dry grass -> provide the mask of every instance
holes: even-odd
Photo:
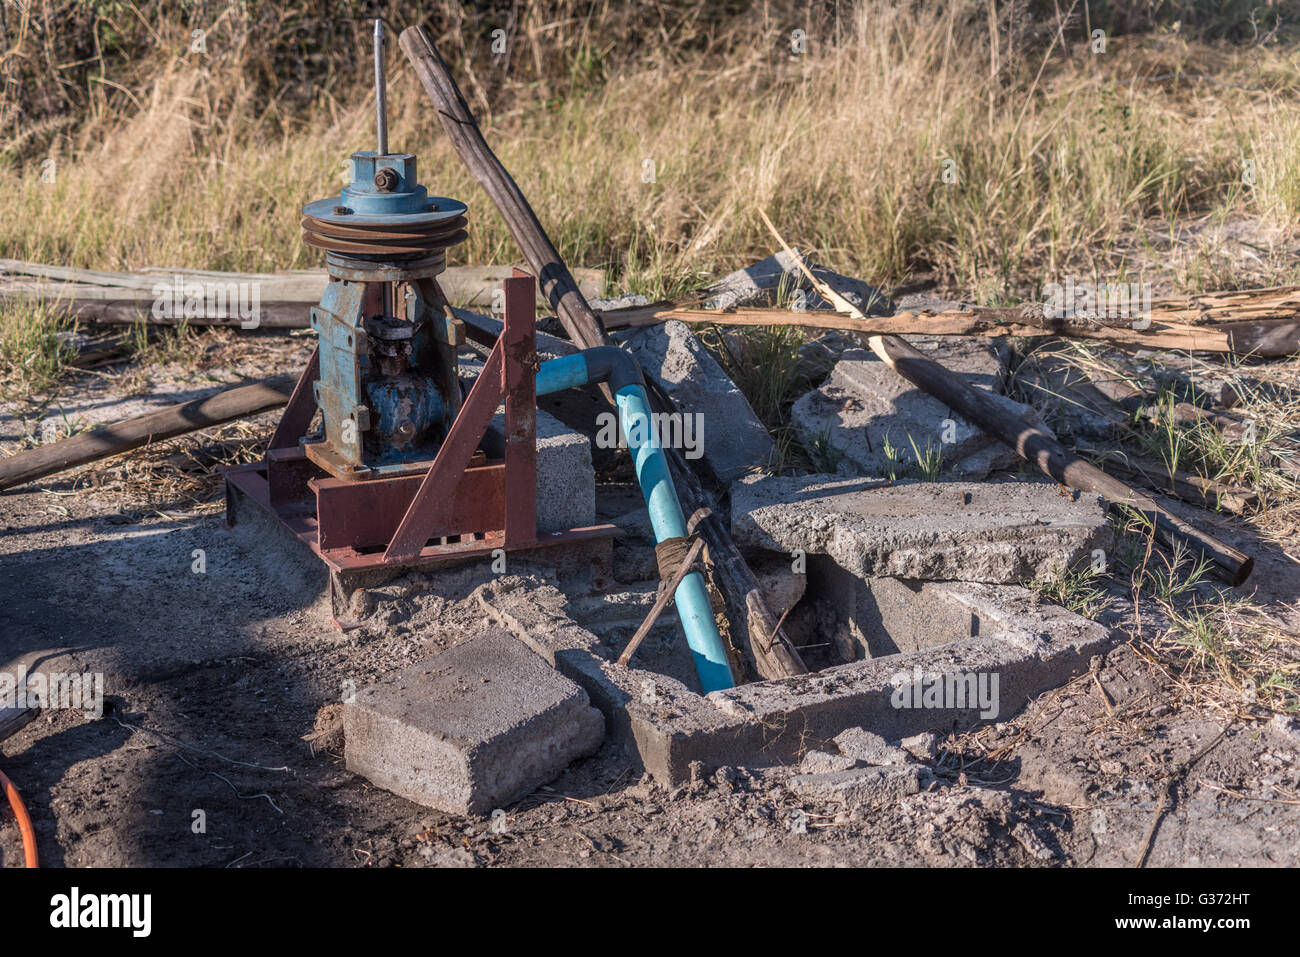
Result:
[[[785,234],[841,269],[888,286],[924,272],[987,302],[1022,296],[1064,269],[1113,277],[1142,270],[1168,225],[1242,215],[1290,223],[1300,206],[1300,125],[1295,78],[1300,52],[1281,45],[1214,46],[1173,33],[1112,37],[1104,55],[1090,53],[1076,11],[1064,41],[1028,42],[1009,12],[991,29],[980,5],[927,5],[871,0],[836,20],[810,21],[807,53],[791,59],[789,12],[760,7],[732,19],[714,18],[614,65],[603,21],[561,19],[531,29],[567,32],[566,55],[547,66],[539,47],[523,45],[507,73],[489,57],[465,59],[462,77],[494,143],[571,262],[612,267],[620,284],[657,295],[769,251],[756,209],[766,209]],[[348,153],[372,145],[371,108],[364,87],[336,80],[325,96],[260,112],[247,50],[234,74],[188,52],[161,62],[121,100],[121,113],[97,105],[75,130],[54,134],[55,182],[42,182],[37,155],[20,162],[11,143],[0,179],[16,210],[0,224],[0,251],[10,257],[110,268],[157,264],[253,271],[314,265],[319,258],[298,240],[297,207],[336,189]],[[442,138],[403,57],[392,51],[392,142],[419,153],[426,183],[472,204],[472,239],[458,254],[468,262],[514,259],[509,238]],[[160,18],[152,25],[168,49],[185,50],[182,24]],[[1245,158],[1256,160],[1256,186],[1241,185]],[[481,37],[461,32],[466,50],[482,49]],[[941,173],[950,159],[958,181],[946,184]],[[455,52],[456,31],[443,44]]]

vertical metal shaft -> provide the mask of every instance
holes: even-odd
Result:
[[[382,156],[388,154],[388,136],[386,110],[386,83],[384,59],[384,28],[381,19],[375,19],[373,38],[377,136],[377,153]],[[383,316],[392,316],[394,312],[394,289],[392,283],[384,282],[381,286],[381,308]]]
[[[374,67],[376,98],[377,152],[381,156],[388,154],[388,136],[386,112],[386,83],[384,65],[384,28],[381,20],[376,19],[374,25]]]

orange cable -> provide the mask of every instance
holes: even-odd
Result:
[[[4,773],[0,770],[0,786],[4,791],[15,814],[23,842],[25,867],[30,868],[38,868],[36,838],[31,819],[17,789],[12,782]]]

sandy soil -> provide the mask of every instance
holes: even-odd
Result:
[[[106,701],[101,719],[66,710],[48,712],[0,747],[4,769],[22,790],[36,825],[42,859],[48,865],[325,866],[726,864],[731,865],[1224,865],[1300,863],[1300,726],[1251,707],[1228,708],[1190,695],[1132,646],[1121,643],[1088,674],[1040,698],[1006,722],[939,742],[932,788],[886,810],[869,812],[802,801],[786,786],[793,769],[720,768],[672,791],[653,785],[610,746],[512,807],[496,824],[435,813],[384,792],[345,770],[337,734],[304,740],[329,724],[345,680],[360,685],[437,651],[446,632],[472,625],[473,609],[448,600],[432,622],[394,620],[391,627],[340,633],[321,602],[304,602],[300,577],[272,554],[249,550],[224,526],[211,477],[168,478],[117,461],[0,496],[0,667],[104,673]],[[1296,595],[1295,563],[1276,551],[1263,556],[1257,577],[1266,602],[1282,603]],[[21,865],[19,834],[8,814],[0,815],[0,850],[5,866]],[[191,450],[221,443],[219,437],[191,439]],[[0,422],[7,442],[19,431],[12,418]],[[627,507],[626,497],[610,496],[611,515]],[[207,571],[194,573],[195,551],[202,549]],[[255,433],[274,417],[247,426]]]

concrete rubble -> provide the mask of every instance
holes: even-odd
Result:
[[[727,275],[708,288],[708,297],[700,307],[710,309],[726,309],[742,306],[774,303],[783,291],[786,299],[794,299],[802,292],[802,297],[797,300],[799,307],[810,310],[834,310],[833,306],[819,295],[795,261],[795,256],[820,281],[830,286],[865,315],[890,315],[894,310],[894,304],[879,290],[862,281],[843,276],[814,263],[796,249],[793,256],[783,250],[750,266]]]
[[[690,764],[766,767],[797,762],[811,750],[832,751],[834,739],[849,727],[864,727],[892,742],[937,729],[950,730],[1014,713],[1032,696],[1084,670],[1091,656],[1111,646],[1109,629],[1054,606],[1039,603],[1031,593],[1018,587],[951,583],[943,586],[975,612],[964,631],[943,635],[942,643],[876,659],[868,658],[800,677],[757,682],[703,696],[669,674],[616,664],[617,649],[569,617],[567,598],[552,586],[514,576],[488,582],[474,594],[488,615],[584,689],[605,716],[609,738],[662,782],[674,785],[688,779]],[[972,698],[933,707],[899,707],[897,690],[913,676],[930,678],[997,674],[996,705],[984,709]],[[903,750],[923,755],[933,746],[932,739],[922,738]],[[970,634],[970,621],[979,620],[978,634]]]
[[[670,395],[683,413],[698,415],[698,427],[693,435],[698,449],[686,448],[682,454],[697,457],[699,451],[722,482],[730,482],[752,470],[769,465],[774,452],[773,439],[754,412],[745,396],[688,328],[680,321],[671,322],[636,330],[622,337],[622,343],[638,360],[648,375]]]
[[[745,768],[791,767],[790,788],[807,801],[877,809],[928,789],[939,735],[1012,714],[1034,695],[1079,673],[1113,641],[1109,629],[1040,600],[1021,583],[1048,577],[1112,547],[1104,501],[1039,482],[969,482],[1015,464],[1016,456],[898,376],[849,333],[832,331],[805,342],[798,359],[809,381],[825,381],[794,404],[792,421],[805,446],[836,460],[837,475],[755,475],[775,458],[775,443],[739,389],[684,323],[629,330],[617,337],[685,413],[702,413],[704,432],[693,435],[712,469],[730,487],[731,525],[773,612],[810,657],[811,673],[701,694],[683,634],[671,609],[653,627],[627,667],[616,660],[658,594],[654,539],[644,507],[617,516],[611,583],[567,594],[535,559],[512,560],[510,574],[461,574],[455,595],[440,597],[438,572],[400,588],[407,619],[474,623],[440,635],[446,650],[359,694],[344,710],[347,765],[377,784],[417,802],[462,814],[482,814],[525,795],[599,747],[620,750],[655,781],[675,787]],[[591,430],[575,431],[543,412],[538,417],[539,526],[545,530],[596,523]],[[1005,344],[978,338],[912,336],[911,343],[992,395],[1023,420],[1042,426],[1035,412],[1005,396],[1009,353]],[[827,309],[788,254],[780,253],[711,286],[708,308],[776,302],[779,290],[802,290],[801,306]],[[894,307],[874,289],[809,264],[812,271],[865,312],[889,313]],[[942,455],[942,472],[958,481],[911,481],[919,468],[913,446]],[[380,629],[385,621],[383,586],[355,605]],[[644,297],[624,297],[601,305],[624,306]],[[500,415],[488,442],[500,442]]]
[[[1013,468],[1020,461],[1016,453],[894,372],[868,349],[844,350],[826,383],[795,401],[790,417],[805,447],[820,449],[821,458],[832,460],[823,468],[879,477],[906,477],[923,473],[928,462],[937,462],[936,471],[962,478],[983,479],[991,470]],[[1009,353],[1006,345],[978,337],[907,336],[906,341],[947,368],[963,374],[971,384],[990,393],[1014,417],[1043,428],[1041,417],[1032,409],[1003,395]]]
[[[852,807],[877,808],[897,803],[907,796],[917,794],[934,776],[921,766],[894,767],[890,766],[869,766],[854,769],[796,776],[789,781],[791,788],[808,800],[839,803]]]

